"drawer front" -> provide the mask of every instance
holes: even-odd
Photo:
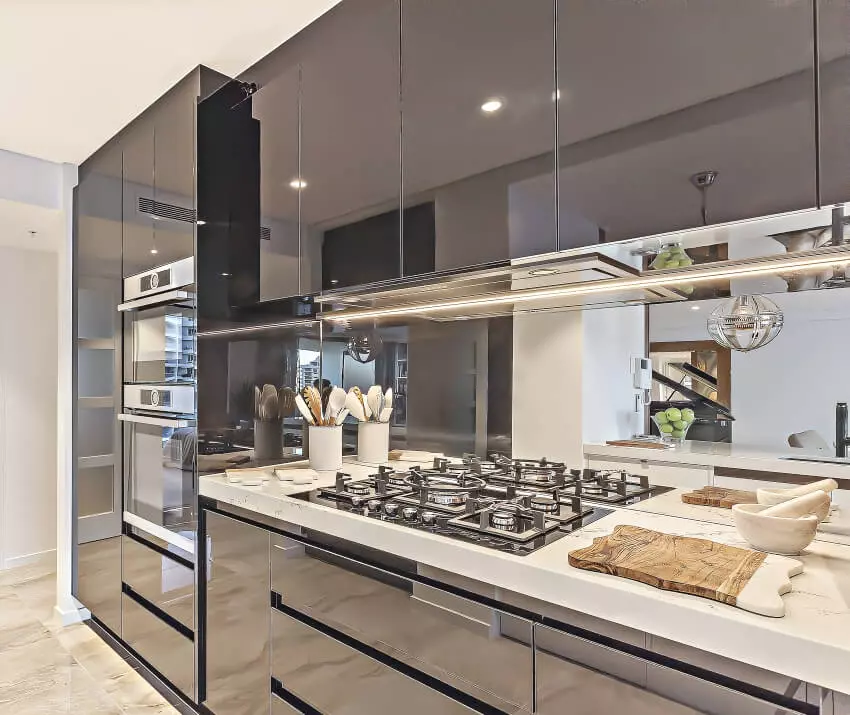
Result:
[[[400,715],[469,715],[473,711],[428,687],[296,620],[278,611],[272,611],[272,674],[282,683],[284,688],[312,707],[327,715]]]
[[[124,535],[122,549],[122,580],[139,594],[157,606],[191,630],[194,630],[194,572],[182,564]]]
[[[127,594],[122,594],[122,612],[123,640],[185,695],[190,698],[194,699],[194,645],[191,641],[139,604]]]
[[[295,708],[280,698],[275,695],[272,695],[271,715],[301,715],[301,711]]]
[[[414,667],[455,688],[497,708],[513,712],[531,708],[533,690],[533,665],[530,622],[519,618],[504,618],[502,613],[442,590],[432,588],[325,552],[279,536],[272,541],[273,590],[280,595],[283,604]]]

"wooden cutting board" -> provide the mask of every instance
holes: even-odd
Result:
[[[755,492],[717,487],[707,486],[682,495],[682,502],[694,505],[719,507],[729,509],[735,504],[744,504],[757,503],[757,496]]]
[[[662,450],[671,449],[673,445],[669,445],[662,443],[637,440],[610,440],[605,443],[611,446],[618,446]]]
[[[781,617],[786,612],[781,596],[791,590],[790,577],[803,572],[802,562],[696,538],[671,535],[631,525],[617,525],[609,536],[595,538],[590,546],[569,553],[569,564],[577,568],[623,577],[662,589],[703,597],[766,616]]]

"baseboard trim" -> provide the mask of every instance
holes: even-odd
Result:
[[[6,570],[10,569],[35,564],[50,559],[55,559],[56,555],[56,548],[44,551],[15,557],[6,558],[3,563],[2,570]]]
[[[64,627],[85,621],[91,618],[91,614],[89,610],[85,608],[73,608],[67,609],[56,605],[54,608],[54,614],[60,624]]]

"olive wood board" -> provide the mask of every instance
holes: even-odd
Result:
[[[631,525],[617,525],[611,534],[593,539],[592,545],[568,553],[569,563],[576,568],[623,577],[661,589],[703,597],[765,616],[780,617],[785,616],[785,606],[781,596],[791,591],[790,577],[803,572],[803,566],[800,561],[718,543],[705,539],[672,535]]]
[[[663,450],[672,449],[674,445],[659,442],[655,442],[636,440],[610,440],[605,443],[610,446],[614,446],[631,447],[648,449]]]
[[[709,506],[730,509],[736,504],[752,504],[757,503],[757,496],[756,492],[711,486],[707,486],[681,495],[682,503],[703,506]]]

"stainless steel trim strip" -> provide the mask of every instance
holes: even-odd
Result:
[[[126,523],[183,550],[184,551],[193,555],[195,554],[195,541],[171,531],[164,527],[142,518],[128,511],[123,511],[123,518]]]
[[[156,306],[176,303],[194,298],[194,294],[188,292],[184,290],[174,290],[147,296],[118,304],[117,309],[120,312],[128,312]]]
[[[117,419],[126,422],[145,424],[156,426],[175,428],[195,427],[195,422],[192,420],[172,419],[125,413],[117,414]]]

